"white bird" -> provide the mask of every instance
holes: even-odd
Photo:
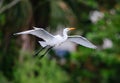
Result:
[[[25,31],[13,34],[15,35],[26,34],[30,34],[43,39],[45,41],[38,41],[43,48],[45,48],[47,46],[53,47],[58,46],[63,43],[67,41],[70,41],[78,44],[86,47],[95,49],[97,47],[95,45],[90,42],[85,38],[81,36],[76,35],[78,36],[69,36],[68,37],[67,32],[76,29],[74,28],[65,28],[63,31],[63,35],[55,35],[55,36],[51,34],[42,28],[32,27],[35,29],[31,30]]]

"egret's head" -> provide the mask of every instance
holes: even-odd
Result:
[[[74,30],[76,28],[65,28],[64,31],[66,32]]]

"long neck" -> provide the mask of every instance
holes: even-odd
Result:
[[[63,32],[63,38],[67,39],[68,35],[67,36],[67,31],[65,29]]]

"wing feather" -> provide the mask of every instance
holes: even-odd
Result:
[[[31,30],[25,31],[13,34],[15,35],[26,34],[30,34],[43,39],[43,40],[48,41],[52,40],[54,37],[54,36],[42,28],[40,28],[32,27],[35,29]]]
[[[81,36],[69,36],[68,39],[70,41],[81,45],[89,48],[93,48],[93,49],[97,48],[97,47],[85,38]]]

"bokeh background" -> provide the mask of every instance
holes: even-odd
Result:
[[[0,83],[120,83],[120,0],[0,0]],[[36,50],[40,48],[40,46],[37,41],[41,40],[33,36],[29,35],[14,36],[13,33],[22,31],[32,29],[32,26],[40,27],[45,29],[53,34],[61,33],[62,29],[66,27],[74,27],[77,29],[69,34],[76,34],[84,36],[98,47],[96,50],[91,49],[81,46],[76,45],[72,43],[67,43],[62,46],[52,50],[50,53],[40,60],[39,57],[33,58],[32,54],[33,55]]]

